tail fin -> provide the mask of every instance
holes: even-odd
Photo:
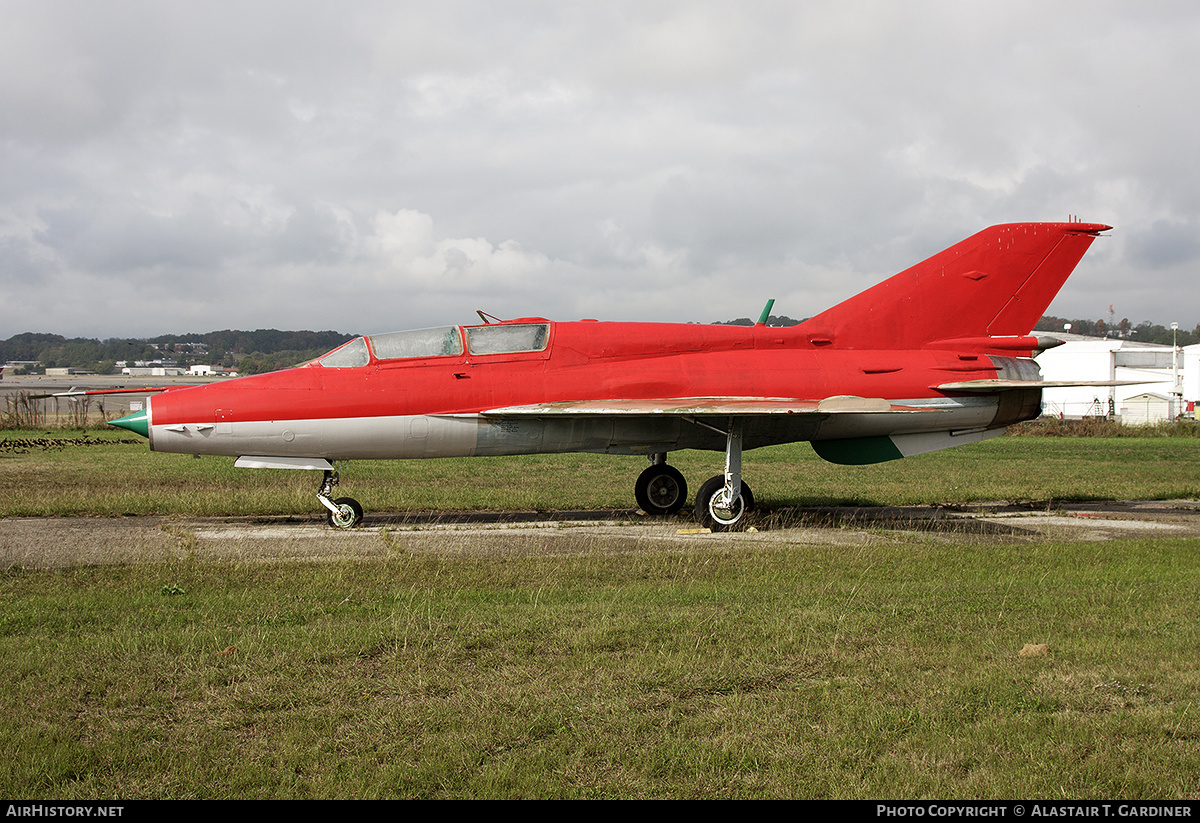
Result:
[[[815,343],[853,349],[909,349],[937,346],[939,342],[1027,336],[1093,241],[1108,225],[1069,222],[1005,224],[988,228],[918,264],[808,320],[799,327]]]

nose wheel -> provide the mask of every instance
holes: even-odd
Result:
[[[317,497],[319,501],[327,510],[326,518],[329,526],[338,529],[350,529],[359,525],[363,518],[363,508],[355,499],[348,497],[341,497],[336,499],[331,499],[333,489],[338,485],[338,472],[326,470]]]
[[[339,529],[348,529],[353,528],[361,523],[363,516],[362,506],[354,498],[343,497],[332,501],[335,508],[327,511],[327,522],[329,526]]]

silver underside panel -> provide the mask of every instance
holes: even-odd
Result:
[[[198,454],[336,460],[371,459],[409,459],[577,452],[647,454],[687,449],[724,451],[731,418],[721,415],[631,415],[516,417],[421,415],[277,421],[224,421],[218,427],[209,422],[150,426],[151,448],[156,451]],[[744,448],[750,449],[789,442],[988,429],[1000,424],[998,403],[994,396],[905,401],[929,409],[929,413],[903,414],[866,412],[850,414],[814,413],[741,417]]]

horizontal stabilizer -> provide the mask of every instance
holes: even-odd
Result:
[[[1107,387],[1136,385],[1159,381],[1134,380],[1118,381],[1031,381],[996,379],[975,380],[940,384],[932,387],[937,390],[952,392],[987,393],[1016,390],[1083,387]]]
[[[929,408],[895,405],[885,399],[848,396],[836,396],[819,400],[788,398],[684,398],[566,401],[499,408],[481,412],[485,417],[596,416],[628,415],[647,416],[697,416],[701,415],[746,416],[798,414],[825,414],[913,413],[935,411]]]

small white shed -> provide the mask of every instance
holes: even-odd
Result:
[[[1120,410],[1121,422],[1126,425],[1148,425],[1170,420],[1172,416],[1171,410],[1172,402],[1170,398],[1156,393],[1145,392],[1128,398],[1122,402]]]

